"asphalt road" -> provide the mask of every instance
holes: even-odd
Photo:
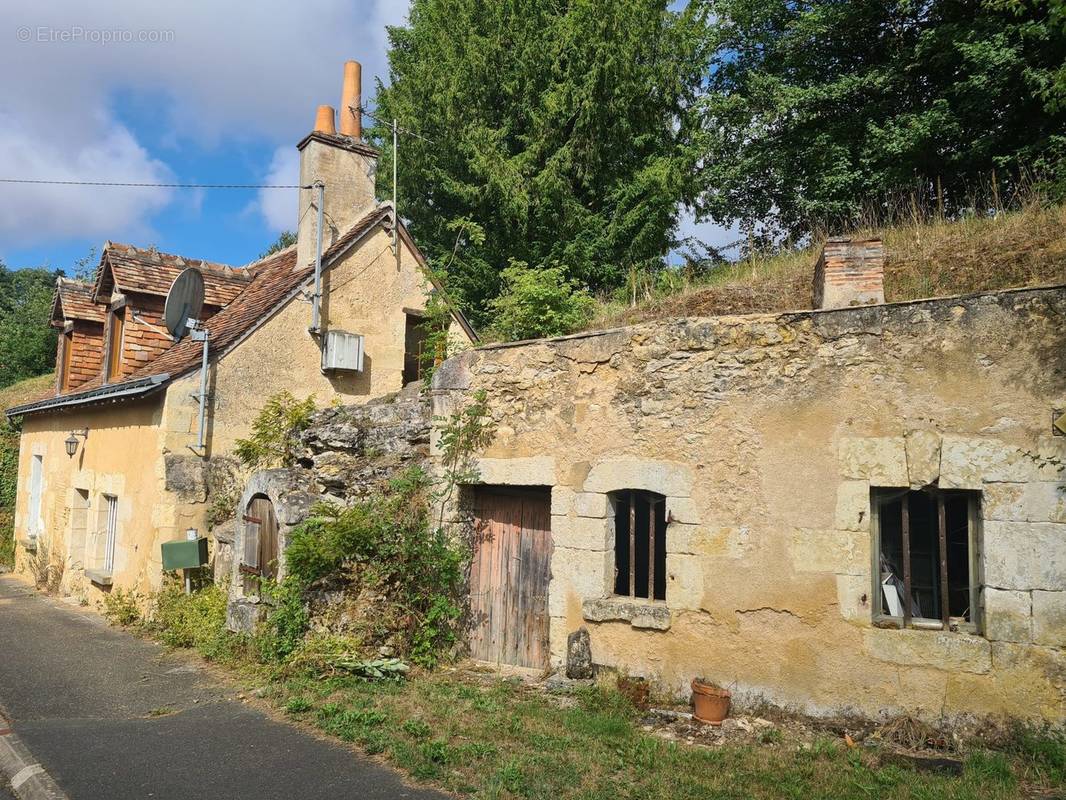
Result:
[[[97,616],[38,594],[10,576],[0,575],[0,708],[16,734],[65,793],[75,800],[142,798],[280,798],[443,799],[445,795],[404,785],[397,773],[346,748],[318,739],[236,699],[237,692],[188,661],[104,624]],[[4,777],[0,775],[0,800],[9,800]]]

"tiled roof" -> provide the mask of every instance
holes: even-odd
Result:
[[[221,310],[206,320],[205,325],[209,333],[210,358],[215,358],[237,344],[276,308],[287,301],[299,287],[314,275],[313,264],[297,265],[295,245],[249,265],[243,270],[247,278],[239,294]],[[110,385],[117,389],[127,384],[139,385],[151,376],[167,376],[153,386],[159,386],[201,367],[202,344],[185,337],[119,382]],[[385,204],[370,211],[357,221],[322,255],[324,269],[380,223],[391,224],[393,217],[391,205]],[[97,378],[68,393],[71,403],[79,402],[79,396],[101,390],[102,380]],[[41,400],[21,407],[27,414],[37,409],[28,406],[42,405],[41,411],[54,407],[63,407],[63,403],[45,403]],[[413,247],[413,241],[401,224],[400,235]],[[456,310],[457,319],[473,334],[464,317]],[[424,267],[424,258],[415,248],[416,256]],[[187,260],[188,265],[199,265]]]
[[[103,323],[106,308],[93,302],[94,286],[88,283],[64,278],[58,278],[53,303],[52,320],[57,321],[64,321],[74,319],[79,319]]]
[[[110,266],[110,273],[121,292],[137,292],[162,296],[167,294],[175,278],[186,268],[194,267],[200,270],[204,277],[205,289],[205,304],[220,307],[224,306],[236,298],[252,279],[246,268],[237,268],[222,264],[163,253],[153,249],[138,248],[127,244],[107,242],[104,249],[95,288],[96,297],[110,289],[104,286],[108,272],[105,266]]]
[[[304,282],[314,275],[313,265],[298,266],[296,262],[296,245],[249,266],[255,275],[251,282],[232,303],[204,323],[209,333],[210,352],[216,354],[226,351],[259,322],[276,306],[284,301]],[[200,366],[203,346],[187,337],[143,367],[129,376],[128,381],[154,374],[166,373],[175,378]],[[391,215],[391,208],[383,207],[370,212],[358,221],[322,255],[324,265],[368,231]]]

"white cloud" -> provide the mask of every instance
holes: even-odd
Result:
[[[256,205],[272,231],[279,232],[296,229],[298,205],[298,189],[259,189]],[[264,183],[275,185],[294,185],[299,183],[299,154],[293,146],[278,147],[275,152]]]
[[[74,234],[119,239],[148,234],[146,219],[166,205],[172,195],[168,189],[45,185],[5,185],[0,188],[0,236],[11,245],[22,245],[55,237],[63,238]],[[65,150],[61,143],[51,142],[19,126],[6,115],[0,115],[0,175],[53,180],[77,180],[96,175],[112,181],[143,183],[166,182],[171,176],[164,163],[150,157],[125,128],[117,125],[72,150]]]
[[[318,103],[339,104],[343,60],[356,57],[364,66],[364,98],[372,94],[375,75],[385,76],[386,25],[402,22],[407,12],[406,2],[331,0],[266,0],[255,5],[192,0],[180,4],[145,3],[140,0],[54,0],[48,3],[8,4],[0,31],[0,101],[0,177],[158,180],[168,169],[159,159],[165,155],[173,159],[188,143],[207,148],[225,139],[292,147],[310,129]],[[57,237],[93,236],[143,228],[171,195],[131,190],[83,191],[74,187],[14,187],[0,185],[0,243],[44,241]],[[136,142],[114,107],[116,92],[131,90],[158,102],[158,124],[168,132],[156,142]],[[276,222],[272,201],[262,207],[272,225]],[[36,225],[26,227],[27,209],[34,209]]]

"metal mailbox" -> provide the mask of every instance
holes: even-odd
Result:
[[[163,570],[169,571],[198,568],[208,563],[208,542],[206,536],[191,540],[179,540],[162,543],[162,562]]]

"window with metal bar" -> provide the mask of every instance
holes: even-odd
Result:
[[[981,590],[979,548],[979,492],[927,488],[922,490],[874,489],[872,493],[874,544],[874,614],[878,621],[903,627],[980,630]]]
[[[665,600],[666,582],[666,529],[665,496],[651,492],[636,490],[625,490],[611,494],[615,517],[615,594],[635,598]]]
[[[115,495],[104,494],[103,498],[106,511],[106,526],[105,531],[103,561],[102,567],[105,572],[110,573],[114,570],[115,554],[117,541],[118,499]]]

